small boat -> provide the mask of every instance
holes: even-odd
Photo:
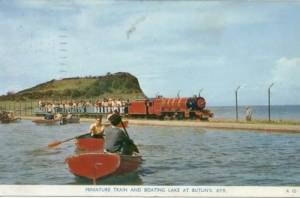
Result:
[[[13,123],[17,122],[21,120],[21,118],[14,118],[10,119],[3,119],[2,118],[1,123],[5,124],[4,123],[6,124],[9,123]]]
[[[96,180],[107,176],[116,175],[120,175],[125,174],[136,171],[142,162],[142,156],[135,152],[133,155],[122,155],[119,153],[114,153],[106,152],[104,149],[105,140],[103,139],[101,135],[91,137],[90,133],[76,137],[77,154],[70,156],[65,159],[65,162],[68,166],[69,171],[76,176],[87,178],[93,180],[93,183],[96,184]],[[127,135],[126,128],[128,125],[128,121],[116,127],[124,128]]]
[[[37,124],[46,124],[50,125],[55,124],[59,122],[59,120],[49,119],[51,120],[43,119],[36,119],[31,121]]]
[[[1,123],[12,123],[17,122],[21,120],[21,118],[15,116],[15,112],[11,111],[0,111],[0,119]]]
[[[140,165],[142,161],[141,155],[130,156],[124,155],[120,155],[116,153],[100,152],[95,152],[93,153],[86,153],[74,155],[66,158],[64,163],[67,163],[69,170],[72,173],[76,176],[83,177],[93,180],[93,182],[95,185],[97,179],[112,175],[119,175],[136,171]]]
[[[78,117],[73,117],[69,118],[63,118],[60,123],[63,124],[78,123],[80,123],[80,118]]]

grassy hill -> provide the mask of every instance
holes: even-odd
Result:
[[[108,74],[104,76],[75,77],[73,78],[65,78],[61,80],[53,80],[40,84],[28,89],[23,90],[14,94],[9,94],[2,96],[0,96],[0,100],[18,100],[52,98],[71,98],[75,99],[78,98],[101,97],[140,98],[145,96],[141,89],[137,78],[132,75],[128,73],[119,72],[114,74]]]

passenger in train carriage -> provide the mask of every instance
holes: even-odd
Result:
[[[99,113],[103,113],[102,108],[102,101],[100,99],[98,103],[97,106],[98,104],[98,109]]]
[[[108,113],[109,111],[109,110],[108,107],[109,109],[108,101],[105,97],[104,102],[104,113]]]
[[[101,112],[104,113],[105,113],[105,103],[104,98],[101,102]]]
[[[113,99],[109,98],[108,103],[108,113],[112,113],[112,100]]]
[[[113,111],[117,110],[117,103],[115,99],[113,99],[112,102],[112,111],[115,112]]]

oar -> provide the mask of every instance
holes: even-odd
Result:
[[[121,118],[121,124],[123,129],[124,129],[125,134],[129,139],[129,136],[125,126]]]
[[[130,142],[133,146],[134,148],[134,152],[135,150],[138,154],[139,152],[139,151],[138,147],[137,147],[132,139],[130,139],[129,135],[123,122],[121,118],[121,124],[124,130],[125,135],[127,136]]]
[[[61,144],[72,140],[89,134],[91,133],[87,133],[82,135],[81,135],[70,138],[60,141],[56,141],[49,144],[48,145],[49,148],[52,148],[57,146]]]

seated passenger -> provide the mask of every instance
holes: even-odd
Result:
[[[138,150],[136,146],[133,141],[129,138],[128,134],[119,128],[115,127],[121,123],[121,117],[117,114],[113,114],[108,117],[108,119],[112,126],[110,127],[106,127],[104,131],[105,137],[105,148],[108,152],[112,152],[113,153],[117,152],[123,155],[130,155],[134,154],[134,152],[138,153]]]
[[[96,122],[90,125],[90,133],[92,137],[101,137],[103,136],[104,126],[103,124],[102,126],[102,117],[97,117],[96,120]]]

